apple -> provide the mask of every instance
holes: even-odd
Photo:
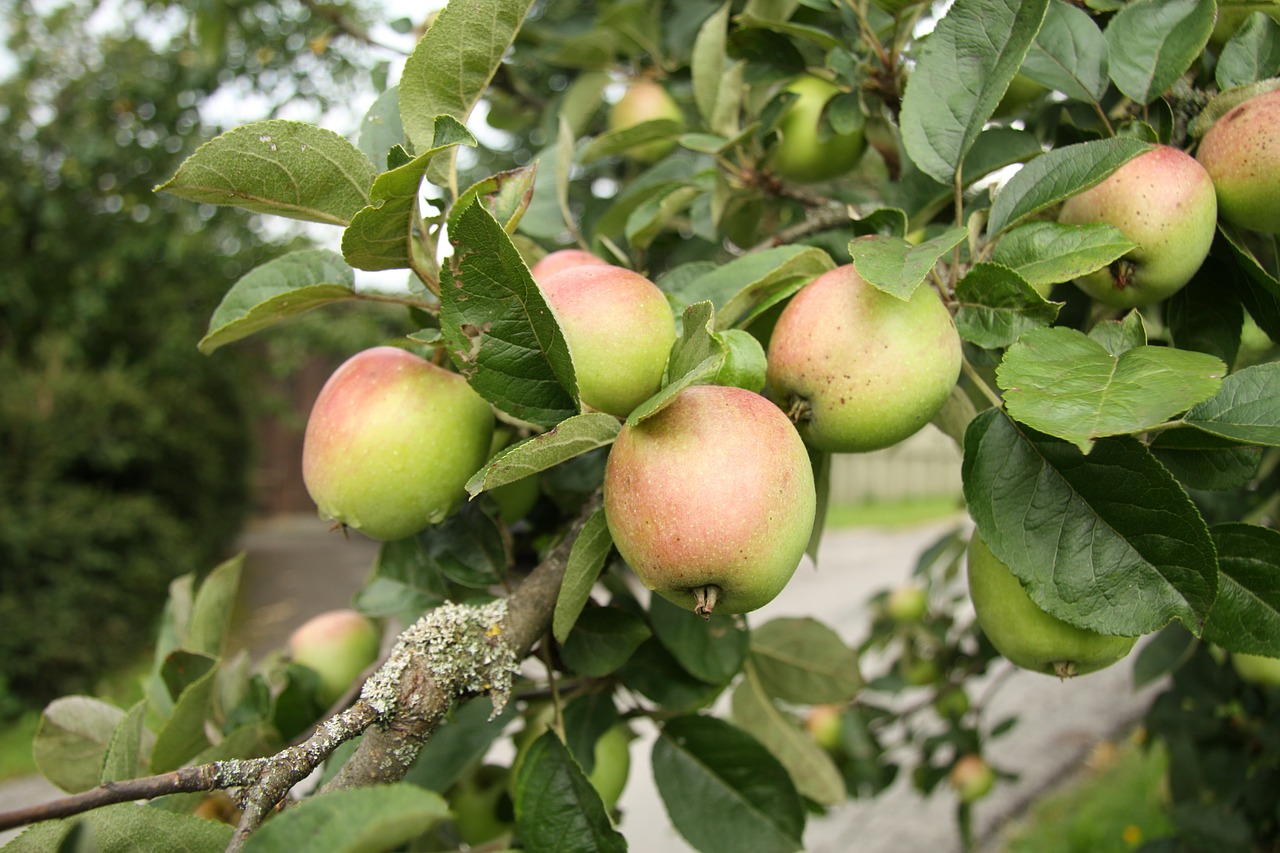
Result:
[[[904,658],[900,661],[899,666],[901,674],[905,683],[910,686],[919,687],[932,684],[941,676],[941,671],[936,662],[930,659],[922,658],[909,659]]]
[[[766,167],[781,177],[797,183],[813,183],[831,179],[849,172],[860,160],[866,147],[865,135],[861,128],[846,134],[834,134],[824,139],[819,137],[820,121],[824,109],[830,100],[842,91],[838,86],[822,78],[807,74],[798,77],[784,89],[798,97],[788,105],[778,124],[781,138],[766,160]]]
[[[605,731],[596,741],[593,747],[593,765],[587,779],[600,797],[607,811],[615,808],[625,788],[630,768],[630,742],[635,736],[626,723],[618,723]],[[550,727],[554,720],[554,707],[548,703],[531,714],[525,726],[514,738],[517,753],[512,765],[510,778],[514,780],[518,774],[518,770],[530,745]]]
[[[995,772],[978,754],[969,753],[960,757],[952,767],[948,777],[949,782],[963,803],[972,803],[988,795],[995,784]]]
[[[596,264],[607,264],[607,262],[590,252],[579,249],[562,249],[548,253],[540,259],[530,268],[530,272],[536,283],[562,270],[574,266]]]
[[[1100,183],[1064,201],[1058,220],[1069,225],[1104,223],[1116,227],[1137,246],[1105,268],[1074,280],[1092,299],[1119,310],[1146,305],[1165,299],[1185,286],[1204,262],[1216,233],[1217,207],[1213,183],[1208,173],[1194,158],[1179,149],[1161,145],[1130,160]]]
[[[771,601],[788,582],[804,554],[813,527],[816,501],[814,481],[807,451],[791,422],[765,397],[741,388],[709,385],[685,388],[662,410],[634,426],[625,424],[614,443],[605,467],[604,506],[615,547],[647,588],[680,606],[705,615],[716,609],[736,614],[755,610]]]
[[[377,660],[381,643],[380,633],[371,620],[354,610],[342,609],[322,613],[310,619],[293,631],[288,640],[288,650],[293,661],[314,671],[319,678],[316,697],[323,706],[328,707],[339,699],[362,673]]]
[[[928,600],[926,591],[920,585],[912,583],[898,587],[891,591],[885,600],[885,611],[889,618],[901,624],[915,623],[921,620],[927,612]]]
[[[1216,191],[1218,208],[1223,219],[1238,227],[1280,235],[1280,146],[1276,142],[1277,130],[1280,126],[1280,89],[1251,97],[1234,107],[1215,122],[1200,142],[1196,157],[1208,174]]]
[[[639,404],[658,391],[676,335],[673,313],[663,292],[647,278],[629,270],[608,264],[582,264],[563,269],[538,283],[564,334],[573,362],[581,401],[589,408],[624,418]]]
[[[453,787],[448,797],[458,838],[469,846],[476,846],[492,840],[514,828],[514,813],[503,814],[500,807],[502,799],[508,795],[509,769],[497,765],[483,764],[473,772],[462,777]]]
[[[962,687],[947,688],[939,693],[932,704],[936,713],[944,719],[953,720],[958,720],[964,717],[970,709],[970,700]]]
[[[824,273],[797,293],[780,315],[769,341],[767,382],[776,401],[790,414],[806,443],[815,449],[832,452],[864,452],[888,447],[917,432],[938,412],[958,379],[961,366],[961,342],[950,314],[932,286],[920,285],[908,302],[879,290],[862,279],[851,264]]]
[[[667,91],[655,81],[646,79],[636,79],[629,84],[625,93],[609,110],[607,120],[608,129],[612,132],[622,130],[644,122],[665,119],[683,123],[683,114],[679,106]],[[626,156],[640,163],[654,162],[672,152],[676,145],[675,140],[662,139],[634,146],[626,150]]]
[[[1244,680],[1257,684],[1269,686],[1280,686],[1280,659],[1258,655],[1243,653],[1232,653],[1231,662],[1238,675]]]
[[[1036,605],[1019,580],[990,550],[975,530],[967,552],[969,590],[979,626],[1000,654],[1018,667],[1065,678],[1097,671],[1113,664],[1126,656],[1136,642],[1136,638],[1106,635],[1072,625],[1049,614]]]
[[[322,515],[383,541],[406,537],[442,520],[463,501],[465,482],[486,461],[493,429],[492,408],[461,377],[404,350],[387,346],[362,351],[349,359],[326,381],[313,407],[305,430],[302,463],[303,482]]]
[[[826,704],[813,707],[805,719],[805,727],[816,743],[826,751],[833,754],[839,750],[842,739],[842,717],[845,706],[836,704]]]

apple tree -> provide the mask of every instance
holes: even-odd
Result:
[[[762,0],[670,3],[453,0],[427,25],[396,86],[377,97],[359,129],[267,119],[212,138],[157,189],[183,199],[335,226],[341,247],[299,251],[255,268],[229,290],[199,345],[207,353],[331,302],[397,302],[406,307],[401,349],[354,354],[327,387],[308,434],[308,485],[336,525],[385,540],[354,608],[401,630],[384,661],[329,708],[320,708],[313,670],[279,655],[254,666],[222,653],[240,563],[174,585],[145,699],[129,710],[77,696],[50,705],[35,747],[43,768],[72,797],[0,819],[6,826],[40,820],[15,849],[45,849],[74,830],[131,844],[168,833],[192,849],[275,850],[308,838],[309,849],[625,850],[614,812],[629,762],[649,760],[672,824],[696,850],[802,850],[807,814],[881,792],[897,778],[956,800],[960,831],[1000,775],[981,754],[1008,724],[985,717],[971,680],[1005,664],[1080,679],[1138,649],[1141,679],[1173,675],[1147,722],[1169,745],[1176,835],[1158,849],[1271,850],[1280,834],[1273,793],[1280,779],[1275,662],[1280,656],[1280,535],[1275,529],[1280,411],[1279,167],[1275,151],[1280,29],[1271,15],[1203,0],[958,0],[949,6],[882,0]],[[877,596],[866,638],[852,646],[836,624],[770,616],[767,604],[821,539],[832,455],[894,445],[930,423],[957,441],[971,522],[922,553],[912,586]],[[354,287],[355,271],[404,271],[395,294]],[[652,733],[647,756],[631,737]]]

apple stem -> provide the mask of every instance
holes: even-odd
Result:
[[[1060,679],[1064,680],[1075,677],[1078,674],[1076,662],[1072,661],[1058,661],[1053,664],[1054,672]]]
[[[709,620],[722,589],[715,585],[705,585],[693,590],[695,602],[694,612]]]

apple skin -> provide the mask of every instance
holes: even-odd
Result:
[[[816,501],[811,465],[805,447],[789,420],[767,399],[745,389],[721,386],[694,386],[682,390],[668,406],[636,426],[624,425],[607,459],[604,482],[604,509],[616,548],[647,588],[680,606],[703,614],[715,609],[736,614],[756,610],[771,601],[788,582],[804,554],[813,527]]]
[[[469,846],[476,846],[492,840],[514,828],[514,819],[505,819],[499,812],[499,804],[502,798],[507,795],[509,772],[507,768],[497,765],[483,764],[473,773],[466,775],[456,783],[449,795],[450,805],[459,839]]]
[[[539,260],[530,268],[530,272],[535,282],[539,282],[562,270],[575,266],[596,264],[603,265],[608,263],[594,254],[580,249],[562,249],[548,253]]]
[[[293,631],[288,640],[288,650],[293,661],[316,672],[320,678],[316,697],[326,708],[338,700],[351,686],[357,677],[376,661],[380,650],[381,640],[380,633],[371,620],[354,610],[345,609],[325,612],[313,617]]]
[[[770,339],[768,353],[768,386],[781,407],[791,413],[805,442],[815,449],[832,452],[864,452],[891,446],[920,430],[940,409],[958,379],[961,367],[961,342],[951,316],[934,289],[926,284],[918,287],[908,303],[875,288],[862,279],[851,264],[824,273],[798,292],[779,316]]]
[[[618,131],[647,121],[667,119],[683,123],[683,114],[679,106],[667,91],[655,81],[640,79],[630,83],[625,93],[608,111],[607,124],[609,131]],[[640,163],[651,163],[671,153],[676,147],[675,140],[657,140],[628,148],[625,153],[626,157]]]
[[[836,704],[825,704],[812,707],[805,720],[805,727],[817,745],[830,754],[838,753],[841,747],[843,726],[842,719],[844,706]]]
[[[393,347],[375,347],[352,356],[326,381],[311,411],[304,438],[302,468],[304,482],[321,515],[382,541],[404,538],[442,520],[463,501],[466,480],[486,461],[493,429],[492,408],[461,377],[404,350]]]
[[[969,590],[979,626],[1001,655],[1018,667],[1063,678],[1090,673],[1112,665],[1130,652],[1138,638],[1106,635],[1072,625],[1049,614],[1036,605],[1019,580],[994,554],[975,530],[967,552]]]
[[[891,591],[885,600],[885,613],[894,621],[901,624],[918,623],[926,614],[928,607],[928,599],[926,591],[917,584],[906,584]]]
[[[574,365],[579,394],[585,407],[624,418],[639,404],[658,391],[676,335],[674,317],[666,297],[659,288],[643,275],[608,264],[579,264],[560,271],[537,283],[564,333]]]
[[[1277,129],[1280,125],[1280,90],[1274,90],[1243,101],[1218,119],[1202,139],[1196,157],[1209,175],[1216,190],[1219,213],[1227,222],[1242,228],[1280,235],[1280,145],[1276,144]]]
[[[1107,267],[1075,280],[1076,284],[1092,298],[1112,308],[1125,309],[1153,304],[1174,294],[1189,282],[1206,258],[1216,232],[1217,202],[1210,174],[1191,156],[1171,146],[1158,146],[1134,158],[1098,184],[1064,201],[1058,220],[1065,224],[1107,223],[1117,228],[1138,246]]]
[[[1242,653],[1232,653],[1231,662],[1238,675],[1245,680],[1256,684],[1275,687],[1280,686],[1280,659],[1257,655]]]
[[[866,137],[861,129],[849,134],[836,135],[820,140],[818,135],[820,119],[825,105],[842,90],[831,82],[811,75],[802,75],[790,83],[785,90],[798,96],[789,106],[779,121],[780,141],[767,158],[766,167],[779,176],[795,183],[816,183],[846,174],[857,165],[866,148]]]
[[[963,803],[972,803],[988,795],[995,784],[995,774],[991,767],[978,755],[970,753],[960,757],[952,767],[947,779]]]

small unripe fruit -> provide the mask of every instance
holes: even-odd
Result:
[[[289,637],[288,648],[293,661],[316,672],[320,679],[316,697],[326,708],[341,697],[361,674],[376,660],[380,649],[380,634],[369,618],[353,610],[336,610],[319,614],[298,627]]]
[[[611,108],[608,114],[608,127],[610,131],[617,131],[648,121],[666,119],[683,123],[683,115],[677,103],[661,85],[651,80],[640,80],[632,81],[625,93]],[[628,148],[625,153],[627,157],[643,163],[653,162],[672,152],[676,143],[672,140],[657,140]]]
[[[972,803],[988,795],[994,786],[995,774],[991,767],[977,754],[966,754],[958,759],[950,771],[949,782],[963,803]]]
[[[736,387],[696,386],[684,389],[667,407],[635,426],[623,426],[611,450],[605,472],[604,507],[615,546],[646,586],[681,607],[706,614],[714,608],[734,614],[754,610],[770,602],[788,582],[804,554],[813,527],[816,499],[811,465],[803,443],[786,417],[763,396]]]
[[[828,752],[834,753],[839,750],[842,738],[842,716],[844,707],[840,705],[827,704],[813,707],[806,718],[805,727],[818,745]]]
[[[539,282],[558,272],[568,268],[581,265],[602,264],[608,263],[592,253],[579,249],[563,249],[549,253],[536,262],[529,270],[535,282]]]
[[[1231,658],[1232,665],[1241,678],[1249,682],[1269,686],[1280,686],[1280,659],[1244,653],[1232,653]]]
[[[819,128],[823,111],[828,102],[842,91],[832,82],[810,75],[802,75],[787,86],[785,90],[797,95],[779,121],[780,141],[770,154],[766,164],[771,171],[788,180],[799,183],[813,183],[837,177],[850,171],[860,160],[866,147],[866,139],[862,128],[846,134],[835,134],[825,139],[819,139]]]
[[[906,624],[920,621],[927,612],[928,602],[927,594],[923,588],[914,583],[894,588],[885,599],[885,613],[896,622]]]
[[[1240,103],[1216,121],[1201,141],[1196,157],[1209,175],[1216,190],[1219,211],[1223,219],[1238,227],[1280,235],[1280,141],[1280,90],[1273,90]]]
[[[967,714],[970,708],[970,700],[962,687],[948,688],[939,694],[933,704],[934,711],[941,717],[950,720],[959,720]]]
[[[486,461],[494,423],[490,406],[459,376],[396,347],[378,347],[358,353],[340,366],[324,385],[314,405],[305,431],[302,464],[303,482],[322,515],[383,541],[407,537],[444,518],[463,501],[466,480]]]
[[[511,830],[514,825],[514,814],[505,816],[500,813],[500,801],[507,795],[509,770],[499,765],[483,764],[473,773],[467,775],[458,781],[450,792],[449,798],[459,839],[469,846],[476,846],[486,843]]]

